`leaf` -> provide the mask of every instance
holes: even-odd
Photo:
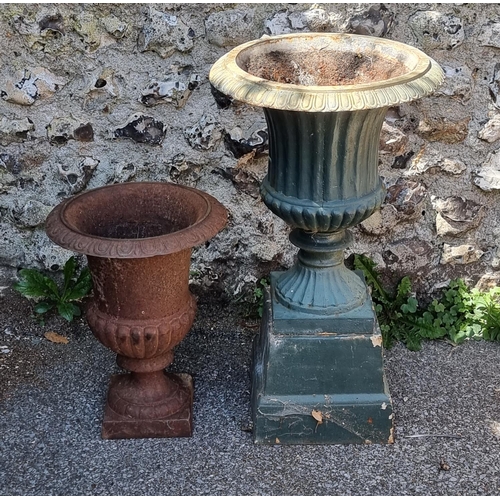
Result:
[[[38,271],[33,269],[22,269],[19,273],[22,279],[12,287],[26,297],[43,297],[57,299],[59,298],[59,291],[56,283],[52,279],[45,276]]]
[[[367,281],[369,285],[373,286],[382,300],[386,302],[390,302],[389,296],[383,287],[379,280],[378,272],[375,269],[376,265],[372,260],[365,256],[356,254],[354,258],[354,264],[355,268],[363,271],[365,275]]]
[[[51,331],[44,333],[44,337],[51,342],[61,344],[67,344],[70,342],[67,338],[52,331]]]
[[[411,282],[409,277],[405,275],[401,280],[397,288],[396,299],[404,299],[408,297],[408,296],[411,292]]]
[[[323,422],[323,416],[321,411],[316,410],[312,410],[311,414],[314,419],[320,424],[324,423]]]
[[[403,313],[415,313],[417,310],[418,305],[418,301],[414,298],[413,297],[409,297],[406,304],[402,304],[400,308]]]
[[[46,302],[38,302],[34,307],[34,311],[38,314],[43,314],[50,310],[54,307],[54,303]]]
[[[92,281],[89,269],[85,267],[81,272],[73,287],[70,288],[66,293],[64,299],[67,301],[77,300],[82,298],[89,294],[92,288]]]
[[[69,322],[73,320],[74,313],[73,304],[69,303],[59,303],[57,306],[58,314]]]
[[[70,285],[74,275],[76,269],[77,263],[76,259],[73,255],[72,257],[68,259],[64,266],[64,271],[63,269],[64,276],[64,280],[63,297],[68,288]]]

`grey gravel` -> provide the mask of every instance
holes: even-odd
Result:
[[[411,352],[400,345],[385,353],[386,369],[395,410],[396,442],[392,445],[255,446],[247,429],[250,421],[249,408],[251,340],[257,332],[234,307],[215,298],[201,297],[195,326],[177,349],[172,370],[191,373],[195,379],[194,430],[193,438],[102,441],[100,437],[100,425],[109,376],[118,371],[113,354],[95,340],[83,320],[72,327],[54,318],[43,329],[29,319],[30,307],[8,293],[0,298],[0,343],[12,352],[0,355],[0,491],[0,495],[404,495],[491,495],[500,492],[500,343],[473,342],[457,347],[437,341],[426,343],[420,352]],[[70,339],[69,344],[53,344],[42,338],[45,331],[54,330]]]

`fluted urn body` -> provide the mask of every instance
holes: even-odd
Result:
[[[349,240],[345,230],[368,218],[382,203],[385,193],[378,172],[378,154],[380,131],[388,108],[423,96],[431,92],[443,80],[443,72],[437,64],[419,50],[400,43],[372,37],[342,34],[322,34],[306,33],[263,38],[240,46],[223,56],[212,68],[209,79],[218,90],[238,100],[264,108],[269,134],[269,160],[268,173],[261,187],[262,198],[268,207],[294,229],[290,239],[301,249],[296,267],[276,281],[276,297],[287,308],[313,314],[331,315],[357,308],[366,300],[366,287],[356,275],[343,267],[342,252]]]
[[[330,402],[341,396],[345,408],[356,407],[353,415],[373,421],[379,418],[369,414],[376,400],[389,414],[391,406],[384,380],[381,355],[358,346],[380,346],[378,329],[369,294],[362,277],[344,266],[344,251],[350,240],[348,229],[370,216],[382,203],[385,193],[378,171],[378,153],[380,132],[388,108],[430,94],[443,81],[443,70],[421,51],[401,43],[373,37],[333,33],[292,33],[248,42],[232,50],[217,61],[210,72],[210,81],[217,90],[239,101],[264,108],[269,138],[269,159],[267,175],[261,185],[263,202],[292,228],[289,240],[300,249],[295,265],[285,272],[271,274],[270,298],[254,354],[253,408],[255,441],[260,442],[359,442],[364,432],[368,441],[388,442],[391,426],[385,421],[369,430],[361,424],[362,432],[342,429],[343,416],[330,425],[319,426],[309,414],[320,409],[315,395],[324,394]],[[359,406],[360,394],[374,394],[370,404]],[[332,403],[328,408],[332,416],[338,408]],[[309,429],[311,436],[305,437],[304,429]],[[289,430],[296,425],[297,433]]]
[[[117,353],[117,364],[132,374],[113,376],[108,394],[102,433],[104,438],[154,437],[190,436],[192,429],[192,381],[188,375],[167,374],[162,370],[173,361],[173,349],[188,333],[195,317],[196,301],[188,289],[191,248],[213,237],[226,224],[226,211],[217,200],[198,190],[173,184],[144,182],[113,185],[89,191],[67,200],[55,208],[47,219],[46,230],[49,237],[61,246],[87,255],[93,283],[93,298],[85,314],[91,330],[104,345]]]

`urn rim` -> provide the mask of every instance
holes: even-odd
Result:
[[[418,49],[401,42],[368,36],[339,33],[293,33],[269,37],[267,36],[239,45],[224,55],[212,66],[209,76],[212,85],[221,92],[237,100],[251,105],[281,110],[315,112],[332,112],[351,111],[387,107],[420,98],[430,94],[444,81],[444,73],[438,63]],[[346,45],[364,47],[382,54],[392,54],[386,56],[388,60],[394,59],[394,53],[400,62],[411,65],[405,67],[406,71],[401,75],[365,83],[341,85],[304,85],[293,83],[282,83],[252,75],[242,67],[242,59],[251,56],[252,52],[271,51],[273,47],[280,48],[294,44],[298,46],[302,44],[305,52],[323,40],[330,45],[331,50],[345,49]]]
[[[104,186],[90,190],[67,199],[55,207],[47,217],[45,227],[47,235],[53,242],[66,249],[94,257],[115,258],[143,258],[171,254],[194,247],[210,239],[227,225],[227,210],[218,200],[206,193],[195,188],[167,182],[130,182]],[[169,193],[191,210],[194,219],[177,230],[158,235],[134,238],[120,237],[111,237],[95,234],[75,222],[79,215],[85,212],[85,205],[97,197],[101,197],[101,203],[95,210],[102,210],[102,201],[106,195],[110,195],[109,204],[111,210],[118,197],[131,201],[140,194],[146,198],[149,191],[149,197],[153,191],[156,198]]]

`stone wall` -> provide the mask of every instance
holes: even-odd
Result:
[[[61,199],[87,189],[118,182],[149,180],[171,181],[197,187],[217,197],[230,210],[229,228],[193,254],[194,280],[206,286],[215,282],[236,295],[270,270],[291,265],[296,250],[287,241],[287,228],[259,200],[258,186],[266,171],[267,131],[262,111],[212,94],[207,76],[212,64],[233,46],[266,34],[312,31],[346,32],[386,37],[416,46],[438,61],[447,73],[444,86],[432,97],[389,111],[381,140],[380,170],[389,190],[384,207],[354,231],[356,242],[351,251],[368,253],[393,280],[410,273],[420,291],[430,292],[452,277],[467,277],[472,283],[500,267],[500,191],[500,61],[500,6],[484,4],[319,4],[195,4],[121,5],[3,4],[0,13],[0,225],[0,265],[58,269],[71,254],[49,243],[43,229],[44,217]]]

